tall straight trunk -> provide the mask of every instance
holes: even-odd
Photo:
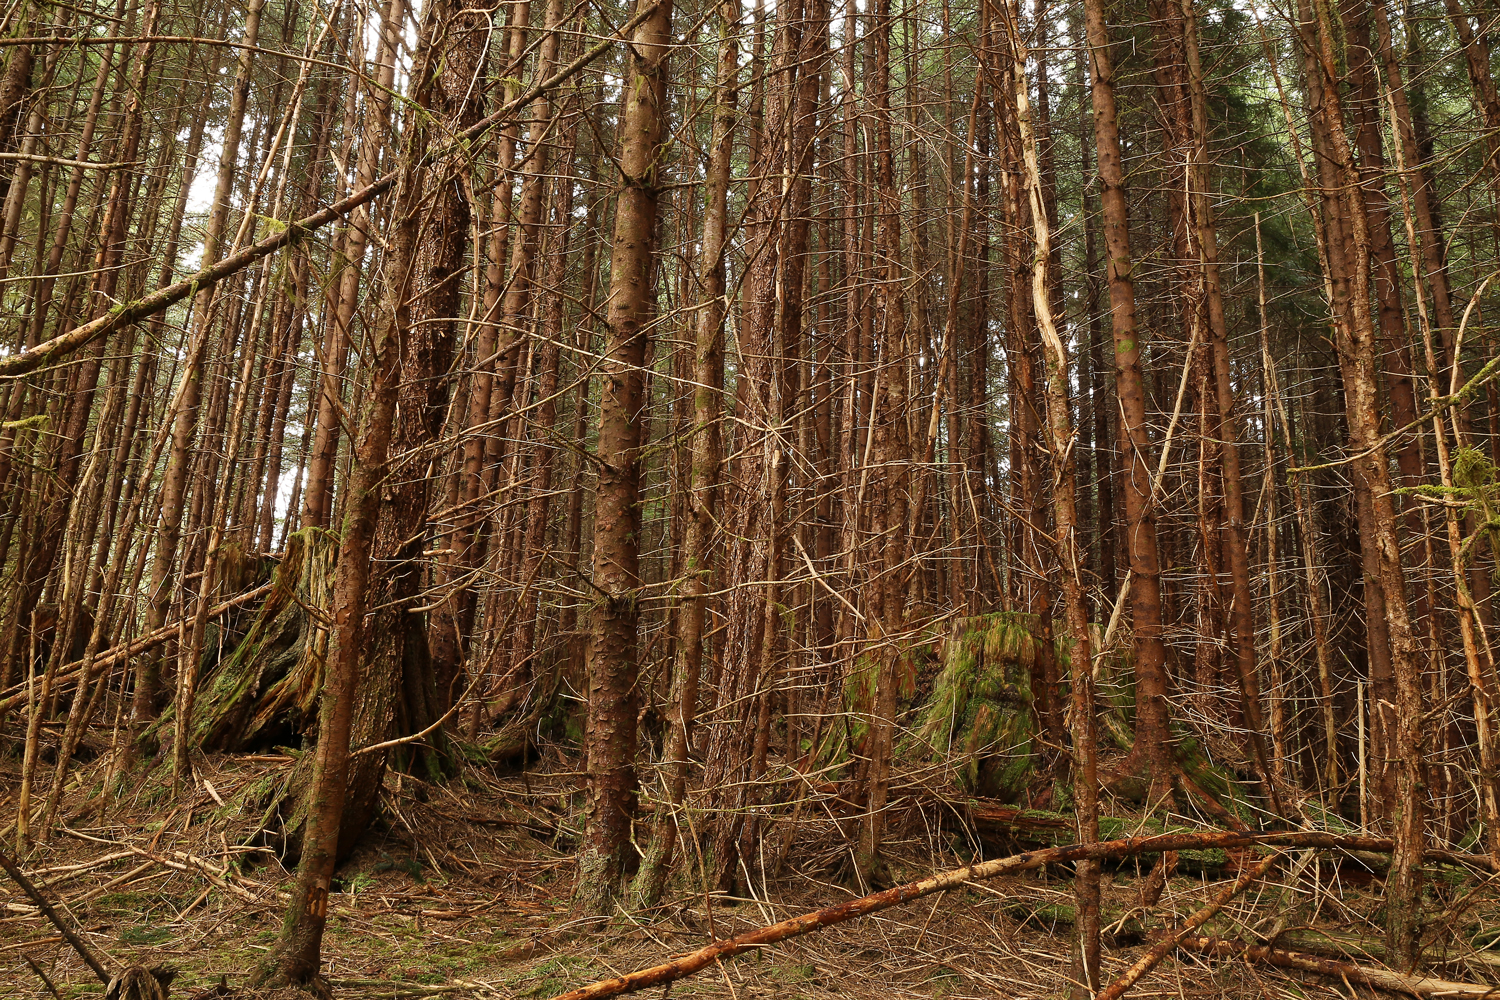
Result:
[[[254,479],[262,485],[261,503],[245,511],[248,547],[269,552],[273,542],[273,523],[279,499],[283,449],[292,392],[307,314],[310,279],[310,261],[299,253],[288,262],[287,301],[281,305],[285,317],[279,355],[267,368],[266,400],[259,427]],[[318,123],[317,137],[308,161],[307,174],[301,194],[299,215],[311,214],[318,201],[333,135],[333,88],[325,80],[320,85],[314,116]],[[294,523],[299,512],[294,499],[286,513],[287,523]],[[246,491],[252,504],[255,496],[253,491]]]
[[[21,223],[29,191],[30,180],[36,164],[32,157],[36,157],[44,129],[44,103],[39,100],[33,102],[19,152],[23,158],[17,163],[3,202],[3,224],[0,228],[0,280],[7,279],[20,233]],[[41,78],[37,83],[37,90],[44,92],[54,87],[58,63],[64,51],[62,45],[54,45],[45,58]],[[58,7],[51,30],[54,35],[62,35],[68,11]],[[49,200],[45,196],[41,199],[44,204]]]
[[[1111,412],[1116,408],[1110,404],[1105,376],[1103,320],[1100,301],[1100,263],[1098,253],[1098,220],[1085,191],[1084,208],[1087,332],[1090,408],[1093,424],[1093,470],[1096,494],[1096,536],[1098,548],[1098,575],[1108,602],[1118,588],[1116,558],[1117,540],[1115,528],[1114,483],[1114,439],[1111,434]],[[1090,144],[1084,139],[1080,141],[1083,175],[1092,176]],[[1085,60],[1079,59],[1080,71]]]
[[[1351,285],[1357,275],[1355,225],[1366,232],[1367,221],[1361,199],[1361,219],[1349,217],[1344,186],[1350,181],[1339,173],[1340,153],[1330,122],[1339,106],[1339,96],[1327,82],[1320,60],[1314,15],[1304,8],[1299,26],[1304,70],[1313,126],[1311,136],[1318,171],[1317,210],[1323,237],[1326,294],[1333,312],[1343,316],[1356,306],[1368,313],[1368,301],[1355,301]],[[1376,765],[1375,779],[1380,791],[1375,802],[1386,819],[1395,805],[1394,739],[1396,691],[1389,615],[1377,539],[1378,529],[1369,489],[1356,486],[1354,491],[1365,610],[1366,653],[1371,694],[1370,758]],[[1348,357],[1340,351],[1341,372]],[[1341,116],[1337,124],[1339,134],[1344,133]]]
[[[572,154],[569,149],[561,165],[563,177],[553,198],[554,235],[546,249],[546,271],[540,284],[539,327],[537,341],[540,352],[537,377],[537,403],[530,463],[532,479],[527,504],[522,580],[534,580],[547,554],[547,538],[556,448],[551,440],[557,419],[560,354],[559,341],[562,334],[565,301],[561,292],[566,274],[573,199],[571,174]],[[510,685],[524,692],[533,686],[538,657],[540,601],[534,586],[518,616],[515,655],[525,661],[512,663]]]
[[[1473,708],[1479,770],[1478,795],[1490,856],[1500,861],[1500,771],[1494,751],[1492,669],[1486,661],[1491,649],[1477,602],[1466,581],[1466,545],[1478,540],[1472,531],[1466,544],[1457,509],[1450,504],[1443,511],[1466,671]],[[1432,428],[1441,488],[1447,492],[1455,487],[1455,464],[1448,445],[1450,420],[1453,440],[1462,441],[1461,416],[1450,409],[1446,421],[1440,405],[1444,387],[1425,294],[1417,283],[1414,295],[1428,371],[1428,393],[1432,408]],[[1411,184],[1405,170],[1404,151],[1398,143],[1396,157],[1406,235],[1414,273],[1420,273],[1421,248],[1412,208]]]
[[[1212,369],[1211,390],[1215,408],[1225,521],[1222,532],[1223,557],[1229,571],[1232,603],[1227,632],[1236,667],[1251,752],[1274,812],[1280,816],[1283,811],[1279,792],[1272,781],[1255,652],[1255,620],[1248,547],[1249,543],[1239,448],[1239,420],[1235,410],[1232,365],[1209,170],[1211,152],[1208,145],[1208,97],[1199,55],[1198,22],[1193,0],[1180,0],[1183,65],[1191,122],[1186,202],[1195,235],[1201,293],[1206,307]]]
[[[780,5],[771,32],[769,67],[755,95],[755,173],[766,196],[752,199],[744,226],[747,253],[737,342],[744,363],[735,397],[733,460],[728,480],[741,486],[727,492],[726,506],[731,513],[727,535],[734,540],[724,572],[725,585],[732,590],[723,610],[728,640],[717,679],[713,715],[724,723],[707,729],[703,784],[709,793],[705,805],[717,814],[705,835],[705,858],[714,865],[704,876],[716,889],[733,892],[741,879],[741,833],[748,825],[761,703],[765,697],[764,667],[777,642],[763,627],[766,602],[772,601],[779,585],[775,553],[781,541],[779,444],[781,382],[779,327],[783,272],[788,263],[788,216],[792,214],[790,165],[794,95],[798,80],[797,51],[803,26],[801,2]],[[757,24],[757,49],[764,48],[762,25]]]
[[[358,292],[365,253],[376,223],[367,204],[351,211],[325,303],[325,335],[321,350],[315,435],[307,472],[302,519],[304,526],[327,527],[332,519],[336,468],[342,427],[346,415],[340,383],[344,375],[358,307]],[[360,138],[354,184],[356,190],[369,186],[378,176],[384,139],[390,130],[390,99],[395,80],[395,55],[400,43],[406,7],[403,0],[389,0],[383,8],[376,53],[374,78],[366,100],[364,131]]]
[[[0,151],[11,152],[16,149],[16,134],[20,121],[23,102],[30,89],[35,62],[35,46],[29,42],[12,47],[0,80]],[[29,2],[17,27],[17,37],[24,39],[33,35],[37,21],[35,13]],[[10,178],[0,173],[0,202],[4,201],[9,192]]]
[[[352,757],[352,741],[374,744],[387,738],[397,700],[402,698],[400,669],[405,637],[419,632],[400,627],[406,609],[385,607],[412,576],[409,566],[374,575],[375,560],[412,559],[403,529],[425,518],[425,478],[394,496],[388,482],[403,448],[421,447],[442,412],[446,387],[433,373],[446,374],[445,346],[450,353],[459,278],[466,262],[468,206],[452,181],[464,162],[455,156],[421,166],[428,144],[477,120],[488,18],[449,0],[426,5],[412,74],[414,106],[404,128],[403,173],[395,194],[395,212],[384,273],[385,293],[367,361],[369,380],[356,443],[335,577],[332,640],[320,705],[319,736],[307,798],[307,831],[280,938],[254,977],[260,985],[310,984],[318,976],[334,866],[368,821],[384,765],[384,750]],[[433,205],[432,189],[443,192]]]
[[[454,550],[440,569],[450,582],[466,569],[483,565],[488,551],[490,514],[485,495],[495,490],[505,453],[504,440],[523,349],[528,345],[522,330],[502,331],[500,313],[507,288],[507,269],[513,214],[515,160],[520,121],[507,122],[500,132],[491,197],[482,307],[474,340],[474,367],[469,379],[467,402],[468,435],[464,441],[455,492],[458,510],[450,547]],[[471,594],[462,591],[439,608],[435,617],[434,636],[441,673],[454,674],[477,607]],[[521,62],[525,57],[530,15],[530,0],[510,2],[505,38],[502,101],[511,102],[520,88]],[[554,53],[557,33],[554,29],[545,40]],[[506,508],[502,508],[499,535],[503,537]],[[527,176],[541,176],[537,170]]]
[[[645,909],[659,904],[679,837],[678,816],[685,799],[691,729],[702,667],[707,597],[714,564],[714,546],[722,455],[721,424],[724,375],[724,323],[727,312],[726,257],[728,246],[728,191],[733,161],[741,9],[738,0],[725,0],[719,7],[720,34],[714,116],[705,185],[701,259],[692,371],[693,393],[690,470],[686,501],[688,521],[683,541],[683,584],[678,612],[669,741],[664,755],[667,800],[633,889],[635,907]]]
[[[539,252],[554,129],[554,103],[544,94],[532,107],[516,231],[511,250],[510,272],[497,316],[486,323],[479,350],[483,352],[496,336],[491,325],[498,326],[500,342],[519,344],[529,339],[536,261]],[[474,592],[466,587],[441,605],[433,615],[429,641],[441,698],[446,696],[460,674],[464,651],[473,622]],[[550,78],[557,64],[564,7],[562,0],[549,0],[536,74],[537,80]],[[483,515],[471,508],[461,515],[452,546],[460,556],[460,571],[473,570],[483,550],[474,537]],[[495,404],[511,405],[503,376],[500,397],[487,390],[492,381],[489,371],[476,372],[476,390],[470,402],[469,420],[481,423],[493,417]],[[465,504],[478,501],[474,490],[484,482],[480,470],[471,467],[471,459],[491,434],[466,445],[463,479]],[[513,689],[525,689],[531,662],[530,642],[517,647],[522,660],[512,665],[510,682]],[[555,383],[556,347],[545,340],[541,342]],[[513,29],[512,40],[524,37],[524,31]],[[551,392],[543,390],[538,397],[547,400]],[[508,174],[502,184],[509,186]]]
[[[1031,274],[1031,305],[1046,371],[1045,397],[1047,447],[1053,457],[1054,545],[1071,649],[1072,729],[1075,812],[1079,842],[1093,843],[1099,838],[1092,640],[1083,582],[1083,547],[1079,542],[1073,450],[1074,430],[1069,400],[1069,359],[1053,309],[1053,257],[1044,177],[1039,167],[1038,144],[1030,108],[1027,54],[1017,1],[1008,0],[1010,72],[1016,123],[1019,133],[1023,185],[1029,206],[1035,261]],[[1100,892],[1098,863],[1081,863],[1075,876],[1082,987],[1079,995],[1090,996],[1100,982]]]
[[[873,485],[878,497],[872,517],[872,534],[881,548],[872,558],[872,579],[865,605],[872,627],[866,637],[877,673],[867,746],[869,769],[866,798],[867,816],[861,827],[855,861],[866,877],[876,874],[884,828],[894,741],[901,634],[905,628],[905,590],[900,583],[907,527],[907,488],[909,456],[906,438],[909,347],[901,258],[901,200],[895,177],[892,132],[890,52],[893,21],[889,0],[878,0],[873,28],[875,72],[872,81],[875,142],[875,176],[878,255],[882,262],[875,290],[880,362],[873,386],[871,440],[872,462],[880,471],[880,482]]]
[[[1384,386],[1390,400],[1390,415],[1396,426],[1410,426],[1417,418],[1416,392],[1413,381],[1413,357],[1407,329],[1402,288],[1404,280],[1398,261],[1390,209],[1384,186],[1387,175],[1384,142],[1384,93],[1375,64],[1375,48],[1371,38],[1371,7],[1382,5],[1351,1],[1342,5],[1343,28],[1349,39],[1348,54],[1351,88],[1348,105],[1355,120],[1360,174],[1375,271],[1372,276],[1382,343]],[[1426,475],[1420,436],[1412,434],[1398,448],[1396,458],[1404,488],[1419,486]],[[1426,540],[1427,530],[1421,504],[1406,500],[1404,524],[1407,538]],[[1413,593],[1412,617],[1415,631],[1422,631],[1431,612],[1423,589]]]
[[[28,625],[55,563],[65,527],[71,516],[73,494],[82,461],[97,385],[108,344],[95,343],[76,357],[65,408],[53,419],[60,428],[53,454],[53,468],[41,496],[42,509],[35,544],[25,567],[18,594],[24,608],[23,620]],[[93,261],[90,310],[99,316],[122,291],[119,287],[133,205],[134,176],[129,170],[114,171],[104,203]],[[156,46],[147,40],[136,47],[118,152],[133,162],[139,154],[145,121],[145,85],[150,73]],[[161,7],[153,1],[144,16],[143,31],[153,31]],[[12,673],[8,664],[3,673]],[[122,290],[128,298],[131,289]]]
[[[588,685],[587,770],[587,813],[574,905],[584,912],[608,913],[622,887],[635,805],[635,777],[639,568],[641,415],[652,297],[658,195],[657,174],[665,113],[668,46],[671,39],[671,0],[663,0],[634,32],[626,68],[618,160],[622,183],[615,214],[602,376],[604,381],[599,418],[599,480],[596,499],[593,586],[600,598],[593,613]]]
[[[1152,491],[1153,474],[1132,266],[1128,210],[1109,37],[1102,0],[1085,0],[1085,19],[1106,254],[1115,355],[1115,385],[1120,414],[1120,482],[1125,503],[1126,533],[1135,660],[1136,700],[1135,741],[1132,764],[1148,776],[1148,801],[1158,801],[1173,768],[1169,749],[1160,565]]]
[[[41,342],[51,310],[53,293],[77,214],[77,203],[88,171],[80,165],[72,170],[59,208],[45,263],[40,272],[34,275],[30,300],[30,323],[21,323],[23,337],[17,337],[17,347],[31,347]],[[100,47],[98,68],[94,80],[89,103],[84,116],[74,157],[77,161],[85,162],[91,154],[94,135],[111,75],[116,47],[112,42]],[[0,428],[0,484],[8,484],[11,472],[11,462],[17,431],[14,423],[21,419],[29,394],[23,383],[11,387],[5,427]],[[125,0],[117,0],[114,19],[107,37],[112,40],[119,37]],[[0,543],[0,565],[9,546]]]
[[[1053,642],[1055,591],[1051,569],[1054,553],[1051,539],[1052,496],[1041,487],[1049,472],[1042,433],[1045,421],[1045,373],[1038,383],[1039,341],[1037,337],[1038,308],[1053,310],[1052,302],[1039,307],[1033,302],[1036,249],[1029,241],[1011,236],[1001,246],[1006,265],[1008,320],[1007,350],[1011,368],[1011,476],[1014,505],[1025,514],[1017,520],[1011,557],[1017,573],[1017,601],[1032,615],[1038,647],[1030,672],[1036,714],[1052,745],[1064,746],[1062,716],[1054,695],[1059,680]],[[1003,102],[1004,113],[997,118],[1002,163],[1021,164],[1024,159],[1023,143],[1027,141],[1015,102],[1017,90],[1027,84],[1015,80],[1016,62],[1008,48],[1016,41],[1008,18],[1001,21],[1004,47],[996,56],[994,90]],[[1002,178],[1001,205],[1007,233],[1025,233],[1032,228],[1030,197],[1023,171],[1007,171]]]

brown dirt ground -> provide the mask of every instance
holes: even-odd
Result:
[[[709,911],[698,887],[688,884],[649,920],[620,917],[610,923],[569,920],[577,779],[570,762],[555,758],[520,776],[498,777],[477,771],[445,788],[389,777],[383,817],[339,875],[325,947],[325,968],[337,997],[399,998],[425,996],[547,998],[570,988],[665,960],[708,943]],[[173,805],[159,776],[141,778],[104,813],[79,813],[103,781],[103,763],[82,769],[70,794],[67,830],[26,853],[23,865],[114,963],[169,964],[180,970],[172,995],[188,998],[221,981],[239,985],[277,935],[288,874],[273,858],[238,847],[259,819],[243,800],[285,772],[290,758],[261,755],[198,760],[198,795],[189,806]],[[1037,998],[1067,995],[1071,926],[1056,921],[1072,898],[1062,873],[1038,872],[925,899],[727,962],[672,986],[669,995],[727,998]],[[1295,879],[1283,873],[1231,905],[1211,929],[1245,938],[1277,918],[1380,938],[1372,922],[1380,887],[1311,868]],[[833,818],[801,823],[781,875],[744,901],[714,900],[711,929],[721,937],[856,895],[834,879],[846,848]],[[103,993],[86,967],[10,882],[0,883],[0,997],[50,997],[22,954],[41,965],[65,999]],[[1211,961],[1184,954],[1165,962],[1129,994],[1135,997],[1348,997],[1350,988],[1238,962]],[[963,838],[944,828],[936,811],[911,807],[894,818],[888,852],[893,878],[911,879],[967,861]],[[1440,950],[1470,940],[1475,926],[1499,927],[1493,893],[1449,878],[1434,906],[1445,911],[1429,936]],[[1222,885],[1222,874],[1174,877],[1146,924],[1159,927],[1196,909]],[[1500,969],[1466,945],[1439,971],[1451,978],[1500,983]],[[1125,917],[1137,900],[1137,870],[1106,874],[1106,919]],[[14,815],[18,764],[0,760],[0,817]],[[1107,950],[1106,976],[1112,978],[1140,956],[1144,946],[1127,941]]]

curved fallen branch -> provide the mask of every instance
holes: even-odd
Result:
[[[1311,955],[1246,944],[1242,942],[1217,938],[1189,936],[1179,941],[1179,946],[1201,953],[1225,958],[1254,960],[1284,968],[1310,972],[1383,990],[1419,997],[1442,997],[1457,1000],[1482,1000],[1486,998],[1500,998],[1500,988],[1485,985],[1450,981],[1430,977],[1407,975],[1384,969],[1378,969]]]
[[[598,1000],[663,985],[691,975],[723,959],[972,882],[1032,870],[1048,865],[1090,859],[1102,860],[1179,850],[1265,846],[1360,850],[1386,854],[1393,850],[1392,839],[1311,831],[1265,832],[1215,832],[1188,834],[1169,834],[1036,850],[948,871],[854,900],[801,915],[712,944],[671,961],[560,994],[550,1000]]]

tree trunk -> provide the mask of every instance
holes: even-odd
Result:
[[[1130,766],[1147,776],[1147,801],[1155,803],[1163,797],[1172,767],[1169,747],[1160,567],[1152,491],[1153,470],[1142,374],[1140,334],[1137,323],[1128,212],[1109,35],[1102,0],[1085,0],[1086,35],[1088,42],[1091,87],[1115,353],[1115,384],[1120,413],[1121,485],[1126,507],[1126,532],[1135,659],[1136,701],[1135,743]]]
[[[642,369],[650,336],[645,323],[651,313],[658,194],[657,173],[663,130],[667,56],[671,29],[671,0],[664,0],[634,32],[625,79],[618,164],[622,175],[613,235],[599,422],[599,479],[595,511],[595,536],[592,583],[600,599],[593,614],[588,683],[587,774],[587,820],[573,905],[581,912],[608,913],[623,886],[635,807],[638,591],[639,587],[640,455],[644,379]]]

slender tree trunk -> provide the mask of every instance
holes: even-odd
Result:
[[[654,830],[651,845],[633,887],[635,907],[643,909],[659,904],[680,833],[679,816],[685,802],[690,736],[702,666],[707,594],[713,569],[722,446],[720,426],[724,377],[724,323],[728,305],[726,293],[726,258],[728,247],[728,191],[733,161],[738,66],[738,36],[742,14],[737,0],[728,0],[719,6],[720,37],[713,127],[705,185],[702,246],[692,374],[693,388],[690,475],[687,497],[687,524],[683,544],[684,579],[677,617],[676,654],[669,737],[663,760],[667,769],[665,807]]]
[[[325,314],[329,316],[321,349],[315,436],[304,491],[303,525],[326,528],[331,522],[339,442],[347,416],[340,384],[346,366],[358,304],[358,290],[365,252],[376,225],[368,205],[360,205],[351,212],[342,240],[342,252],[325,300]],[[405,15],[405,0],[389,0],[383,9],[376,52],[374,78],[365,106],[365,126],[359,144],[354,190],[368,187],[378,177],[383,140],[390,130],[390,97],[395,79],[395,59]]]
[[[1095,132],[1115,354],[1115,384],[1120,413],[1121,484],[1126,511],[1126,548],[1129,558],[1130,599],[1134,638],[1136,693],[1135,745],[1131,765],[1148,776],[1148,802],[1160,801],[1172,768],[1169,745],[1160,567],[1152,491],[1153,470],[1142,374],[1140,333],[1137,322],[1128,211],[1109,37],[1102,0],[1084,0]]]
[[[663,130],[667,54],[671,28],[671,1],[663,0],[634,33],[625,78],[618,164],[623,180],[615,213],[599,425],[599,481],[596,500],[593,584],[600,598],[593,615],[588,684],[587,778],[587,820],[573,905],[582,912],[608,913],[622,887],[635,803],[638,592],[639,586],[640,421],[644,383],[641,367],[647,355],[658,198],[657,173]]]
[[[1422,694],[1419,659],[1409,616],[1398,534],[1385,449],[1381,436],[1374,321],[1370,313],[1371,243],[1362,189],[1350,156],[1336,80],[1321,76],[1322,103],[1313,119],[1314,128],[1325,133],[1324,146],[1333,154],[1336,206],[1351,229],[1346,273],[1334,273],[1334,325],[1344,384],[1345,412],[1356,492],[1370,509],[1378,578],[1384,593],[1395,697],[1390,749],[1395,756],[1395,798],[1390,807],[1396,843],[1387,895],[1387,946],[1396,965],[1411,970],[1418,959],[1425,812],[1426,808]],[[1324,9],[1310,15],[1303,9],[1303,38],[1316,40],[1310,54],[1310,74],[1325,74],[1334,65],[1332,32]]]
[[[1031,304],[1046,370],[1045,398],[1047,447],[1053,458],[1054,541],[1071,652],[1072,728],[1075,812],[1079,842],[1092,843],[1099,839],[1092,639],[1083,584],[1083,547],[1079,544],[1073,448],[1074,430],[1069,400],[1069,359],[1053,310],[1053,254],[1045,188],[1030,107],[1026,46],[1017,1],[1008,0],[1008,26],[1013,100],[1019,134],[1023,184],[1029,205],[1035,260],[1031,275]],[[1100,892],[1098,863],[1081,863],[1075,876],[1082,983],[1081,996],[1090,996],[1100,981]]]
[[[194,459],[204,372],[210,356],[211,334],[222,292],[214,288],[200,292],[193,305],[195,322],[178,388],[172,443],[161,492],[160,513],[151,572],[151,587],[147,618],[148,632],[164,626],[175,589],[173,582],[188,491],[190,467]],[[232,187],[240,174],[239,151],[247,105],[254,54],[250,47],[241,50],[233,82],[212,206],[203,237],[203,267],[209,267],[220,259],[229,216]],[[161,698],[160,657],[147,656],[137,663],[133,716],[138,727],[155,718]],[[246,17],[243,39],[246,46],[256,46],[264,0],[251,0]]]

